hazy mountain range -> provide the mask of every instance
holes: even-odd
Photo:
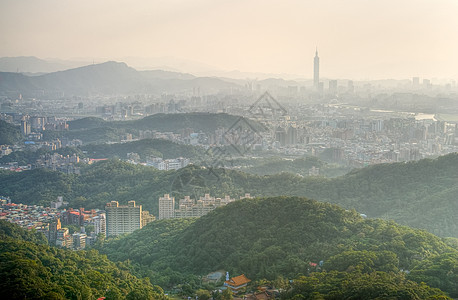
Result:
[[[160,65],[160,69],[145,70],[145,67],[133,68],[125,63],[110,61],[102,63],[92,63],[84,61],[45,60],[34,57],[2,57],[0,61],[0,94],[6,95],[20,93],[26,96],[48,95],[56,92],[61,96],[63,92],[67,96],[76,95],[80,96],[91,95],[137,94],[146,93],[153,94],[191,92],[195,89],[199,89],[202,95],[243,88],[249,83],[255,88],[259,87],[264,90],[275,89],[276,87],[303,86],[310,88],[312,80],[295,77],[287,74],[272,74],[250,73],[238,71],[214,71],[208,70],[191,74],[180,71],[176,68],[165,65]],[[398,86],[408,84],[409,80],[388,80],[369,81],[374,85],[394,88]],[[347,79],[340,79],[338,84],[347,85]],[[125,58],[129,61],[133,61],[137,67],[141,61]],[[355,86],[364,85],[367,81],[355,83]],[[326,87],[328,79],[322,78]]]
[[[199,88],[207,93],[213,93],[221,90],[234,88],[240,86],[232,82],[228,82],[218,78],[206,77],[196,77],[190,74],[159,70],[145,71],[138,71],[124,63],[110,61],[105,63],[89,65],[81,67],[34,76],[28,76],[21,73],[5,72],[0,72],[0,93],[15,92],[21,93],[24,95],[32,95],[38,91],[53,92],[63,92],[67,95],[114,94],[153,93],[191,91],[195,88]]]

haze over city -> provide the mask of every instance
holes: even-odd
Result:
[[[366,79],[407,78],[418,77],[458,79],[458,41],[454,37],[458,36],[458,2],[451,0],[428,1],[420,0],[386,0],[366,1],[360,0],[338,1],[329,0],[319,1],[213,1],[209,0],[189,1],[115,1],[59,1],[55,0],[33,1],[2,0],[0,4],[0,56],[34,56],[45,59],[58,59],[91,62],[103,62],[107,60],[123,61],[138,69],[159,68],[168,68],[180,71],[208,75],[234,70],[272,74],[283,74],[289,78],[311,78],[313,65],[312,57],[317,46],[321,57],[321,73],[323,77],[361,80]]]
[[[0,0],[0,279],[1,299],[167,300],[382,299],[458,299],[458,0],[286,0],[282,1],[174,0]]]

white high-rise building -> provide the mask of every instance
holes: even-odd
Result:
[[[94,217],[93,219],[94,225],[94,231],[97,236],[100,232],[101,233],[105,236],[106,236],[106,215],[104,214],[99,214],[99,215]]]
[[[159,200],[159,220],[163,219],[167,219],[174,218],[175,200],[175,198],[170,196],[169,194],[164,194],[164,197],[160,197]]]
[[[117,201],[112,201],[105,206],[106,213],[106,237],[120,235],[126,233],[131,233],[136,230],[142,227],[142,205],[136,205],[134,201],[129,201],[127,206],[120,206]]]

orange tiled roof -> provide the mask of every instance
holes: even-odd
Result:
[[[239,286],[247,283],[251,281],[243,274],[235,277],[233,277],[229,280],[224,282],[231,286]]]

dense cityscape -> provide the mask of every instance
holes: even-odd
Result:
[[[49,0],[26,2],[6,0],[0,3],[0,208],[0,289],[5,299],[139,300],[168,299],[224,300],[235,299],[458,299],[458,68],[456,36],[458,7],[452,0],[431,3],[411,0],[330,1],[199,1],[77,2],[59,3]]]

